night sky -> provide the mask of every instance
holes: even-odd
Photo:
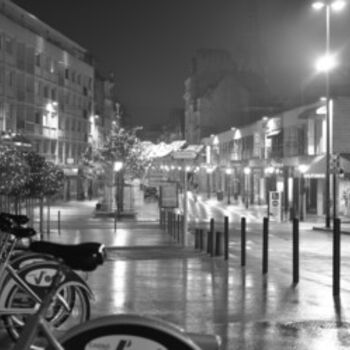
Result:
[[[325,22],[324,12],[316,13],[310,9],[308,0],[134,0],[15,0],[13,1],[43,21],[75,41],[92,53],[103,72],[115,72],[118,97],[128,110],[135,124],[144,125],[155,123],[168,118],[171,108],[183,107],[184,80],[190,75],[191,60],[197,48],[217,48],[229,50],[233,55],[245,52],[249,53],[253,62],[260,62],[273,91],[281,92],[286,95],[297,94],[302,84],[312,76],[315,58],[321,53],[324,44]],[[344,60],[349,51],[350,25],[350,5],[345,12],[332,16],[332,42],[335,47],[343,49]],[[256,39],[246,36],[246,29],[249,24],[249,3],[259,3],[260,16],[256,24]]]

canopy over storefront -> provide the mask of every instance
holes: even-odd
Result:
[[[304,174],[305,177],[312,178],[325,178],[326,172],[326,155],[319,155],[321,156],[316,156],[311,162]],[[349,173],[350,175],[350,154],[340,154],[339,157],[338,168],[343,170],[344,173]],[[334,160],[330,159],[330,168],[332,165],[333,161]]]

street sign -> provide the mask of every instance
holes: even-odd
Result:
[[[174,159],[195,159],[197,155],[198,154],[194,151],[189,151],[183,150],[185,151],[177,151],[172,154]]]

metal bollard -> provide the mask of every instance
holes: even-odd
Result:
[[[247,218],[243,217],[241,219],[241,266],[245,266],[246,264],[246,219]]]
[[[333,231],[333,296],[339,296],[340,292],[340,250],[341,242],[340,238],[341,228],[341,222],[339,218],[335,218],[334,220]]]
[[[228,260],[229,254],[229,220],[227,216],[225,216],[224,221],[224,259],[227,260]]]
[[[222,232],[217,231],[216,233],[215,240],[215,255],[218,256],[224,255],[224,233]]]
[[[266,274],[268,271],[268,218],[264,217],[263,220],[263,270],[263,274]]]
[[[298,218],[293,218],[293,284],[297,284],[299,281],[299,222]]]
[[[213,257],[215,254],[215,238],[214,223],[214,219],[211,219],[210,222],[210,245],[211,243],[210,250],[210,255]]]
[[[203,229],[199,229],[199,249],[202,250],[204,249],[204,231]]]
[[[61,213],[59,209],[58,212],[58,222],[57,220],[58,228],[58,233],[60,236],[61,232]]]

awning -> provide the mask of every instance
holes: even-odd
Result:
[[[267,136],[265,137],[269,137],[267,138],[275,136],[281,133],[282,129],[277,129],[272,131],[271,131],[265,135]]]
[[[305,177],[312,178],[325,178],[326,170],[326,155],[322,155],[320,156],[316,156],[311,162],[304,174]]]
[[[326,155],[322,155],[320,156],[316,156],[311,162],[308,168],[305,173],[304,172],[305,177],[312,178],[325,178],[326,170]],[[339,168],[343,169],[344,173],[350,173],[350,154],[340,154],[339,157]],[[330,159],[330,164],[331,166],[332,159]]]

